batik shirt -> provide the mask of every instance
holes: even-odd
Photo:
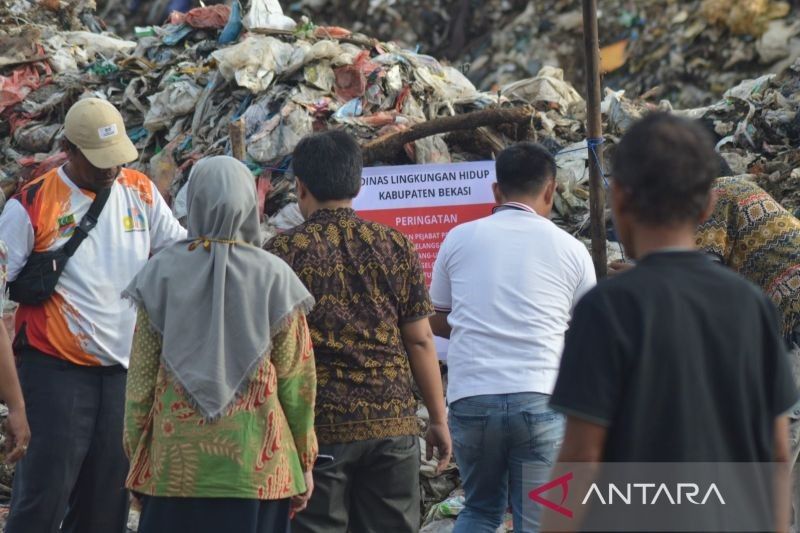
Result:
[[[136,316],[134,309],[119,296],[152,254],[186,236],[186,231],[180,226],[151,180],[145,175],[130,169],[122,169],[94,228],[69,260],[56,286],[55,293],[42,305],[21,305],[16,314],[16,343],[29,345],[39,351],[78,365],[90,366],[127,365]],[[31,253],[57,250],[66,244],[94,200],[94,193],[80,188],[65,174],[62,167],[53,170],[30,183],[7,203],[0,217],[0,238],[8,247],[8,280],[13,281],[25,265]]]
[[[718,199],[714,212],[708,221],[699,228],[697,235],[697,247],[721,257],[722,262],[762,288],[782,313],[784,334],[788,336],[794,328],[800,326],[800,221],[778,203],[767,193],[744,177],[728,177],[718,179],[714,186]]]
[[[400,325],[433,315],[433,311],[419,258],[412,243],[400,233],[385,226],[360,219],[352,209],[317,210],[304,224],[274,238],[266,247],[269,251],[282,258],[291,266],[318,302],[308,317],[316,357],[318,388],[315,430],[321,443],[332,444],[416,434],[418,430],[415,399],[411,391],[412,380],[407,353],[402,340]]]
[[[238,498],[268,500],[282,499],[305,492],[304,472],[312,469],[317,453],[317,443],[313,427],[315,390],[314,357],[305,317],[297,313],[285,328],[273,337],[272,349],[255,371],[249,385],[220,418],[208,422],[194,408],[185,391],[166,370],[161,355],[163,338],[151,328],[146,312],[139,311],[127,383],[124,435],[124,446],[131,463],[126,485],[132,491],[148,495],[166,497]]]

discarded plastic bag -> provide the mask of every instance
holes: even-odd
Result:
[[[220,34],[217,42],[221,45],[225,45],[236,41],[241,33],[243,27],[240,2],[238,0],[233,2],[228,20]]]
[[[29,152],[36,153],[46,153],[50,152],[57,134],[62,130],[61,124],[31,123],[16,130],[13,135],[14,142],[20,148]]]
[[[343,101],[349,101],[355,98],[359,98],[365,94],[367,84],[366,77],[361,69],[353,64],[335,69],[335,91],[337,98]]]
[[[243,20],[244,26],[249,29],[269,29],[288,30],[292,31],[296,28],[296,24],[293,19],[285,16],[278,0],[252,0],[250,9]]]
[[[217,60],[219,70],[227,80],[235,79],[237,84],[250,90],[254,93],[265,91],[272,83],[276,76],[302,66],[305,58],[305,50],[301,47],[286,43],[273,37],[251,35],[243,41],[232,46],[218,50],[212,53],[212,57]]]
[[[448,147],[445,141],[443,135],[436,135],[420,139],[414,142],[414,146],[417,164],[440,163],[450,163],[451,159]]]
[[[27,95],[33,90],[41,86],[49,75],[49,68],[46,64],[42,64],[46,68],[44,81],[37,67],[37,64],[28,64],[18,67],[12,71],[10,76],[0,76],[0,114],[6,108],[14,105],[24,100]]]
[[[502,94],[509,97],[517,97],[532,103],[539,102],[555,103],[562,112],[567,112],[575,105],[584,104],[584,101],[578,92],[569,84],[563,80],[563,70],[545,65],[539,72],[536,77],[518,81],[503,87]]]
[[[107,35],[93,33],[85,31],[76,31],[72,32],[65,32],[61,34],[68,44],[79,46],[84,49],[87,55],[90,60],[94,59],[98,54],[108,59],[112,58],[118,53],[122,53],[129,52],[136,48],[137,43],[120,39]]]
[[[150,107],[144,119],[144,127],[150,131],[156,131],[171,126],[175,118],[193,112],[202,94],[202,89],[192,81],[186,80],[179,80],[167,86],[164,90],[149,97]]]
[[[339,108],[333,116],[335,120],[340,120],[360,116],[363,111],[362,101],[358,98],[354,98]]]
[[[34,60],[44,55],[40,45],[37,44],[41,36],[41,31],[34,27],[23,27],[23,29],[19,34],[13,35],[0,34],[0,68],[27,62]]]
[[[298,204],[295,202],[286,205],[277,212],[274,216],[270,218],[270,223],[276,227],[280,231],[287,231],[303,223],[305,220],[301,212],[300,212]]]
[[[260,131],[248,139],[247,153],[252,159],[258,162],[267,162],[292,152],[301,138],[312,132],[312,121],[305,109],[293,103],[287,103],[279,113],[266,122]]]
[[[220,29],[225,26],[231,14],[231,7],[220,4],[204,7],[200,7],[192,9],[186,14],[184,22],[194,28],[203,29]]]
[[[306,65],[304,72],[304,78],[307,83],[328,93],[332,91],[335,80],[335,75],[333,70],[328,64],[322,63],[316,63],[318,64]]]

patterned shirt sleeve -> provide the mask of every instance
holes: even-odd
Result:
[[[278,381],[278,396],[292,433],[297,451],[304,471],[311,471],[316,460],[318,449],[317,440],[314,428],[314,417],[316,390],[316,375],[313,349],[306,319],[302,313],[297,313],[286,328],[274,336],[271,359],[276,369]]]
[[[143,309],[138,312],[127,378],[123,443],[126,454],[130,458],[137,448],[147,425],[152,409],[155,398],[155,389],[160,363],[160,357],[162,346],[161,338],[151,327],[148,315]]]
[[[403,324],[432,316],[434,312],[427,286],[423,268],[414,244],[403,236],[405,243],[405,255],[398,265],[398,281],[399,285],[397,293],[399,297],[399,314],[400,324]]]

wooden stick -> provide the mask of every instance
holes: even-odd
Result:
[[[233,157],[241,161],[245,161],[246,157],[245,124],[244,116],[231,122],[229,128]]]
[[[607,273],[607,260],[605,214],[605,194],[602,175],[603,159],[602,145],[594,146],[593,152],[591,139],[602,139],[601,106],[601,93],[599,45],[597,18],[597,0],[583,0],[583,20],[586,68],[587,104],[587,134],[589,141],[590,213],[590,224],[592,257],[598,279],[605,278]]]
[[[493,126],[505,123],[523,124],[531,119],[534,112],[533,107],[521,107],[498,109],[489,109],[458,115],[438,118],[416,124],[405,130],[389,134],[366,143],[362,148],[365,163],[393,158],[405,144],[430,136],[460,130],[475,130],[482,127]]]

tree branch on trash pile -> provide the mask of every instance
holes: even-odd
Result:
[[[455,116],[442,117],[416,124],[405,130],[392,133],[370,141],[362,145],[363,155],[365,163],[392,158],[406,144],[430,136],[460,130],[470,130],[507,123],[524,124],[530,121],[535,112],[534,108],[526,106],[513,108],[499,109],[488,109]]]

